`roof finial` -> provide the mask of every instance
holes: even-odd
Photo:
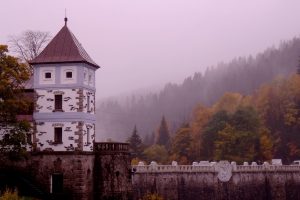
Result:
[[[66,15],[67,15],[66,12],[66,7],[65,9],[65,16],[64,20],[65,22],[65,26],[67,26],[67,23],[68,19]]]

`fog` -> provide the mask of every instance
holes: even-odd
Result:
[[[61,0],[43,1],[25,0],[21,1],[15,0],[5,1],[1,0],[0,12],[1,16],[0,43],[7,44],[9,35],[17,35],[26,30],[35,30],[48,31],[54,36],[64,24],[63,20],[66,7],[69,27],[82,44],[89,54],[102,68],[97,71],[96,77],[97,99],[120,94],[143,88],[161,88],[165,82],[182,82],[184,78],[192,74],[196,71],[203,71],[206,67],[214,65],[222,61],[226,62],[237,56],[253,55],[272,45],[278,46],[281,41],[290,39],[299,35],[300,31],[299,21],[300,17],[300,1],[296,0],[285,1],[281,0],[254,0],[250,1],[230,0],[223,1],[217,0],[133,0],[81,1]]]

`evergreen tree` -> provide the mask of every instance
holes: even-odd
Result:
[[[214,153],[215,149],[214,147],[214,143],[217,138],[218,132],[224,129],[226,124],[229,120],[229,116],[227,112],[225,110],[221,110],[221,111],[216,112],[205,127],[201,136],[201,140],[202,140],[201,144],[200,153],[201,159],[208,160],[212,160],[213,158]]]
[[[161,145],[168,146],[169,144],[170,137],[169,132],[168,126],[166,122],[165,118],[163,115],[161,122],[159,129],[158,128],[158,133],[157,137],[156,144]]]
[[[127,140],[129,144],[132,157],[133,158],[137,157],[140,158],[142,154],[143,150],[143,145],[141,137],[138,134],[138,133],[136,125],[135,124],[132,134],[128,139],[129,140]]]

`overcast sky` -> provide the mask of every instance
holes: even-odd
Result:
[[[40,1],[36,0],[0,0],[1,25],[0,32],[0,43],[6,44],[9,35],[17,35],[26,30],[34,30],[49,31],[53,36],[62,28],[65,9],[67,8],[68,26],[78,39],[89,54],[102,68],[97,71],[96,75],[97,99],[138,89],[157,87],[167,82],[182,82],[184,78],[192,74],[196,71],[202,71],[208,66],[214,65],[221,61],[228,61],[235,57],[253,55],[271,46],[277,46],[281,41],[290,39],[300,34],[300,0],[294,0],[146,0],[87,0],[83,1],[63,0]]]

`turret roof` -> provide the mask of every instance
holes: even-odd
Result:
[[[95,63],[87,53],[79,42],[74,35],[69,29],[67,26],[67,22],[63,27],[38,56],[29,62],[31,64],[40,64],[63,63],[86,63],[96,68],[97,68],[101,67]]]

